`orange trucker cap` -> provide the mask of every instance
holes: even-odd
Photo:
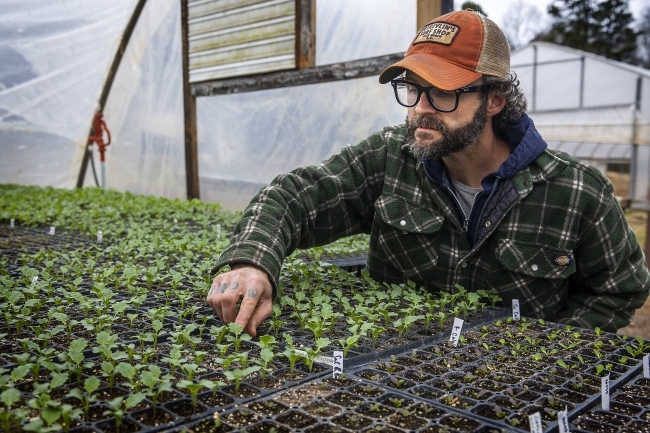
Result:
[[[434,86],[444,90],[454,90],[468,85],[484,75],[503,77],[510,72],[510,49],[505,35],[495,23],[483,15],[470,9],[448,13],[434,19],[421,29],[407,50],[404,59],[388,67],[380,75],[379,80],[383,85],[408,70],[416,74]]]

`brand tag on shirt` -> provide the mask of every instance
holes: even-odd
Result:
[[[554,254],[553,259],[554,262],[559,266],[567,266],[571,263],[571,259],[570,256],[563,254]]]

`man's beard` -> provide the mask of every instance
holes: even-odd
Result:
[[[425,114],[414,115],[411,119],[406,118],[406,127],[405,142],[411,150],[417,159],[434,160],[450,155],[466,148],[477,141],[482,132],[487,120],[487,97],[478,108],[473,117],[467,124],[454,128],[450,128],[439,119],[431,115]],[[416,129],[419,127],[428,128],[436,130],[443,136],[436,140],[425,143],[426,137],[416,137]],[[426,135],[430,135],[425,132],[417,132],[419,136]]]

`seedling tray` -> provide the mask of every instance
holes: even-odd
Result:
[[[486,308],[498,301],[493,292],[469,293],[455,286],[450,293],[432,294],[412,285],[378,284],[361,270],[366,258],[357,261],[364,239],[357,238],[304,254],[309,259],[328,257],[336,266],[322,262],[306,263],[292,256],[283,267],[273,316],[260,327],[259,332],[277,337],[265,381],[259,372],[243,373],[240,392],[234,392],[236,369],[262,365],[264,340],[242,341],[239,353],[216,343],[224,326],[204,301],[213,279],[209,273],[214,259],[226,247],[231,226],[239,218],[198,202],[165,202],[103,190],[47,191],[12,186],[11,216],[6,211],[0,231],[0,311],[2,315],[0,353],[0,415],[11,414],[11,426],[39,421],[47,427],[53,423],[52,413],[37,409],[39,395],[50,398],[54,412],[66,406],[75,432],[114,432],[117,427],[112,413],[104,414],[117,397],[140,396],[139,391],[147,391],[143,401],[126,408],[121,431],[204,431],[368,431],[383,427],[390,432],[527,431],[527,413],[541,411],[547,432],[556,431],[555,410],[567,404],[573,429],[590,430],[588,421],[618,431],[643,430],[647,421],[645,391],[650,385],[640,379],[639,355],[624,363],[625,347],[636,343],[614,336],[531,320],[512,322],[509,310]],[[344,380],[331,380],[331,366],[319,365],[309,374],[298,360],[295,367],[303,374],[286,374],[293,348],[325,355],[346,347]],[[599,412],[600,378],[610,367],[613,412]],[[457,348],[447,344],[455,317],[467,317]],[[121,365],[112,391],[107,388],[111,375],[103,358]],[[98,397],[89,407],[89,418],[73,413],[89,395]],[[152,386],[143,374],[152,370],[159,369],[161,380]],[[154,389],[158,390],[157,419],[152,418]],[[197,410],[192,409],[192,393],[198,389]],[[97,335],[105,329],[116,345]],[[48,202],[66,203],[65,212],[58,206],[46,207]],[[96,232],[103,229],[104,241],[97,243]],[[240,334],[230,328],[226,342]],[[86,381],[96,381],[96,387],[87,392]],[[352,275],[338,266],[356,266]],[[224,427],[213,427],[216,413]],[[56,224],[56,235],[48,235],[49,226]],[[16,228],[7,227],[11,218],[17,218]],[[225,382],[212,392],[212,381]],[[154,318],[163,324],[158,331],[153,327]],[[157,332],[157,346],[147,340]]]

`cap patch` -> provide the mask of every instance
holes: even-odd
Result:
[[[440,21],[431,23],[422,28],[414,42],[413,45],[424,42],[433,42],[447,45],[451,45],[454,39],[460,30],[460,28],[456,25]]]
[[[553,259],[553,260],[557,265],[562,266],[566,266],[570,264],[571,260],[569,256],[561,254],[554,254]]]

